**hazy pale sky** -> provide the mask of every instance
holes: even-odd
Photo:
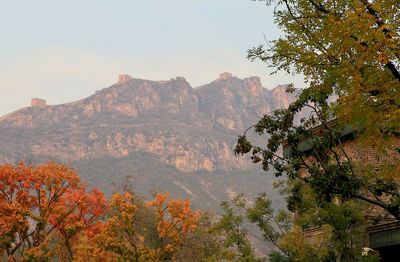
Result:
[[[182,75],[194,87],[216,80],[220,72],[228,71],[241,78],[256,75],[261,76],[264,87],[271,88],[279,84],[294,82],[297,86],[302,85],[301,78],[283,74],[269,76],[270,71],[260,62],[251,62],[246,59],[246,50],[264,42],[264,35],[271,40],[279,37],[279,31],[273,23],[272,10],[263,3],[245,0],[42,0],[0,0],[0,116],[28,105],[32,97],[44,98],[51,104],[65,103],[85,97],[116,82],[118,74],[126,73],[133,77],[155,80],[165,80]]]

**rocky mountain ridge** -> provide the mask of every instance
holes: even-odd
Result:
[[[205,85],[193,89],[182,76],[166,81],[153,81],[133,78],[127,75],[121,75],[118,82],[78,101],[60,105],[47,105],[43,99],[33,99],[30,107],[23,108],[0,118],[0,163],[25,161],[35,164],[51,160],[71,165],[78,171],[82,179],[90,185],[98,187],[109,196],[114,191],[119,189],[121,185],[131,185],[136,193],[147,197],[154,192],[169,192],[173,198],[189,198],[194,207],[213,212],[219,212],[219,203],[241,193],[252,199],[260,192],[267,192],[275,205],[282,206],[283,202],[272,186],[273,182],[272,176],[266,176],[260,167],[255,167],[248,158],[233,156],[233,150],[237,137],[248,127],[257,122],[260,116],[281,107],[287,107],[295,96],[285,93],[286,85],[270,90],[263,88],[259,77],[237,78],[228,73],[222,73],[219,78]],[[262,241],[255,246],[266,248]],[[266,142],[260,139],[261,144]]]
[[[0,148],[0,162],[42,159],[52,159],[65,162],[69,162],[109,157],[118,158],[126,157],[134,152],[145,152],[156,156],[162,163],[173,166],[179,170],[185,172],[245,169],[249,168],[249,160],[234,157],[232,151],[235,139],[242,131],[255,122],[259,116],[281,107],[286,107],[294,98],[285,92],[285,85],[271,90],[263,88],[259,77],[240,79],[228,73],[222,73],[218,79],[208,84],[193,89],[182,76],[168,81],[154,81],[131,78],[127,75],[121,75],[118,82],[109,87],[98,91],[93,95],[75,102],[52,106],[39,103],[12,113],[0,119]]]

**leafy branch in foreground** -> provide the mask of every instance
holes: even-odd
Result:
[[[385,217],[400,221],[400,67],[400,11],[397,0],[356,0],[352,1],[340,0],[329,1],[313,0],[288,1],[284,0],[269,0],[266,4],[275,6],[274,13],[275,21],[282,30],[282,35],[277,39],[249,50],[247,58],[264,62],[269,67],[289,73],[303,75],[307,86],[299,92],[298,99],[286,109],[279,109],[263,117],[253,126],[255,133],[266,137],[266,146],[254,145],[248,138],[248,129],[239,137],[234,151],[236,155],[250,154],[253,163],[261,163],[264,170],[271,169],[274,176],[287,178],[287,208],[296,215],[291,232],[297,232],[297,240],[315,227],[329,234],[325,240],[320,240],[322,249],[330,248],[325,257],[314,260],[320,261],[353,261],[360,258],[358,228],[365,220],[379,222]],[[288,253],[274,254],[275,261],[290,261],[292,256],[301,261],[309,261],[292,248]],[[268,231],[269,227],[259,221],[259,229]],[[279,242],[283,250],[285,241],[283,236]],[[287,241],[296,239],[287,233]],[[269,208],[263,207],[265,213]],[[273,234],[271,240],[276,241]]]
[[[400,76],[399,70],[400,60],[400,11],[397,0],[316,1],[312,0],[284,1],[266,1],[267,4],[275,4],[275,21],[284,32],[279,39],[270,42],[268,47],[260,46],[249,50],[248,57],[253,60],[261,60],[271,67],[291,73],[303,74],[308,85],[300,93],[298,100],[285,109],[280,109],[263,117],[255,124],[254,129],[257,134],[268,136],[266,147],[255,146],[247,140],[246,133],[239,137],[235,154],[251,154],[253,162],[260,162],[265,170],[273,166],[275,177],[286,175],[289,179],[300,180],[309,186],[316,194],[318,201],[322,202],[357,200],[375,207],[383,214],[390,215],[400,222],[400,155],[398,151],[400,144]],[[356,151],[364,152],[369,150],[374,154],[368,163]],[[289,205],[292,211],[297,208],[293,205]],[[292,197],[296,199],[296,192],[292,192]],[[280,153],[283,145],[284,156]],[[331,97],[336,97],[333,102]]]

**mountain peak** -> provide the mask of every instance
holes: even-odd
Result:
[[[126,74],[122,74],[120,75],[119,75],[118,79],[119,79],[118,83],[123,84],[129,83],[132,79],[132,77],[130,75]]]
[[[263,88],[259,77],[251,77],[240,79],[225,71],[218,80],[195,89],[180,75],[168,81],[153,81],[134,78],[126,74],[119,75],[116,84],[98,91],[93,95],[71,103],[48,106],[45,100],[38,98],[32,100],[31,106],[17,111],[0,119],[0,146],[10,149],[0,152],[0,162],[23,158],[44,159],[50,158],[65,161],[82,161],[86,159],[98,160],[110,158],[124,158],[140,152],[151,154],[162,163],[185,172],[204,170],[211,171],[216,170],[247,169],[249,164],[234,157],[232,153],[233,138],[257,120],[257,115],[262,115],[280,107],[286,106],[293,100],[280,87],[271,92]]]
[[[232,77],[232,74],[228,72],[224,72],[220,74],[219,77],[220,80],[227,80]]]
[[[245,85],[249,90],[251,94],[253,97],[262,95],[263,91],[263,89],[260,77],[255,76],[251,76],[253,77],[250,77],[243,79]]]

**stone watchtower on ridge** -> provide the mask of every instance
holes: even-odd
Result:
[[[44,107],[48,104],[46,104],[46,100],[38,98],[32,98],[31,101],[31,107]]]
[[[128,83],[131,79],[132,81],[132,77],[129,75],[125,74],[121,74],[120,76],[119,74],[119,83],[124,84]]]
[[[232,74],[228,72],[223,72],[225,73],[221,73],[219,76],[219,79],[224,80],[226,80],[232,77]]]

